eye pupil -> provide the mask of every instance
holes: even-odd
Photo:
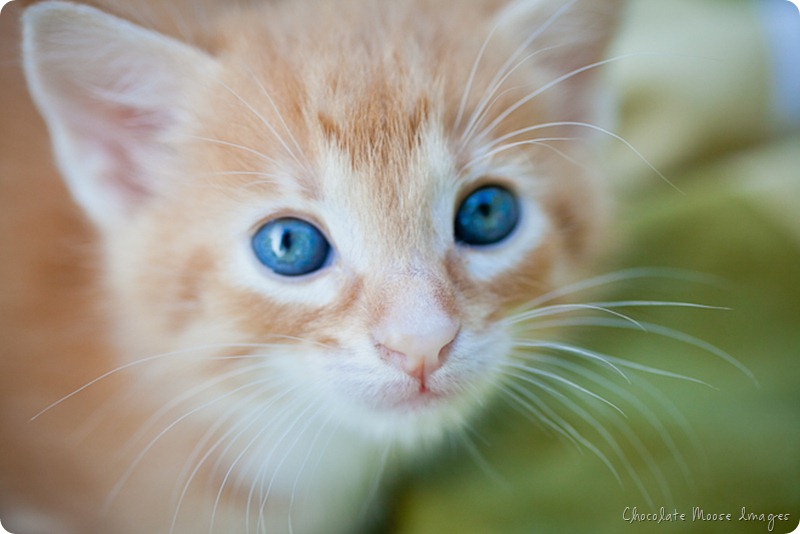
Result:
[[[252,249],[258,261],[277,274],[284,276],[300,276],[312,273],[324,267],[330,256],[330,245],[322,233],[313,225],[300,219],[288,217],[274,220],[263,225],[254,235],[252,239]]]
[[[517,198],[513,193],[503,187],[495,186],[485,186],[474,191],[463,201],[457,212],[454,231],[456,240],[463,244],[477,246],[495,244],[507,238],[517,226],[519,219],[519,210]]]
[[[290,250],[292,246],[292,235],[290,231],[285,231],[282,236],[280,244],[282,252],[286,252]]]

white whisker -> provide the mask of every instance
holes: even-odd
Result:
[[[531,366],[511,362],[504,364],[504,367],[521,371],[526,374],[508,372],[518,379],[536,386],[551,392],[556,391],[540,381],[535,379],[527,375],[536,375],[565,385],[570,388],[578,391],[607,405],[619,413],[624,417],[627,417],[624,411],[610,401],[599,395],[563,377]]]
[[[577,121],[555,121],[557,122],[542,123],[519,130],[514,134],[519,135],[543,129],[558,127],[577,127],[589,129],[603,134],[616,140],[626,146],[641,161],[665,182],[678,192],[685,195],[685,193],[672,182],[659,170],[629,141],[617,134],[607,129],[595,124]],[[468,164],[473,165],[481,159],[485,159],[519,146],[523,146],[529,144],[535,144],[536,140],[524,140],[506,144],[482,154]]]
[[[660,369],[647,366],[584,348],[566,344],[565,343],[527,342],[521,341],[518,346],[523,347],[542,345],[547,348],[587,358],[605,363],[621,373],[620,367],[668,378],[677,379],[697,384],[716,390],[717,388],[703,381],[696,378]],[[544,357],[535,354],[535,358],[540,359]],[[627,375],[623,374],[623,376],[626,380],[630,381]],[[522,356],[526,356],[523,352]]]
[[[280,183],[276,180],[280,177],[276,174],[257,171],[212,171],[214,172],[203,173],[203,175],[214,176],[257,176],[272,179],[258,182],[258,183],[269,184],[275,184]]]
[[[235,143],[224,140],[192,135],[190,138],[200,141],[207,142],[230,148],[234,148],[254,155],[269,163],[273,164],[277,163],[274,159],[254,149]]]
[[[647,331],[641,323],[628,316],[609,309],[614,306],[604,306],[597,303],[591,303],[587,304],[572,304],[554,305],[537,309],[511,316],[503,321],[505,324],[510,325],[533,319],[581,310],[601,311],[615,316],[625,321],[629,322],[643,331]]]
[[[661,307],[684,308],[688,308],[705,310],[726,311],[732,311],[730,307],[707,305],[689,302],[669,301],[633,300],[627,301],[592,302],[590,305],[605,308],[649,307]]]
[[[672,279],[709,285],[718,285],[720,282],[719,278],[695,272],[680,269],[657,267],[639,267],[603,274],[557,288],[533,299],[526,304],[525,308],[535,308],[541,305],[570,295],[620,282],[626,282],[638,279]]]
[[[755,386],[759,388],[759,383],[752,371],[728,353],[712,344],[690,335],[677,330],[660,325],[647,322],[641,322],[648,333],[675,340],[694,347],[716,356],[734,367],[751,380]],[[617,319],[603,318],[573,318],[562,321],[553,321],[548,323],[528,326],[532,328],[547,328],[571,326],[603,327],[625,329],[633,328],[629,323]]]
[[[555,350],[561,352],[565,352],[598,362],[610,368],[618,374],[630,384],[630,378],[605,355],[579,347],[569,345],[562,343],[539,341],[527,341],[521,340],[513,342],[515,347],[528,348],[535,348],[539,349],[543,348]],[[538,355],[534,355],[536,358]]]
[[[138,359],[115,368],[95,378],[49,405],[30,418],[29,422],[36,420],[45,413],[49,411],[101,381],[111,376],[138,366],[178,356],[184,356],[193,352],[228,349],[249,348],[282,348],[286,345],[258,343],[230,343],[224,344],[220,343],[191,347],[154,355]],[[249,356],[205,357],[203,359],[245,359]],[[296,339],[286,336],[277,335],[273,337]],[[312,343],[317,343],[312,341],[306,341]]]

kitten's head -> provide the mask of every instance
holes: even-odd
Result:
[[[464,418],[495,386],[512,349],[514,333],[505,318],[555,285],[586,256],[602,214],[597,184],[582,155],[593,105],[591,63],[598,61],[613,27],[614,3],[557,0],[445,2],[410,0],[398,2],[282,2],[227,9],[225,15],[182,24],[196,34],[172,38],[88,7],[47,1],[29,10],[25,19],[25,65],[33,95],[50,128],[58,163],[76,199],[100,231],[121,353],[132,360],[161,354],[153,381],[191,381],[220,375],[217,386],[235,398],[259,392],[248,404],[254,410],[278,397],[320,407],[345,426],[397,442],[436,436]]]

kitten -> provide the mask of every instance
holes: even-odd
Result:
[[[592,82],[617,16],[617,3],[556,0],[388,1],[306,1],[100,6],[46,0],[27,9],[23,18],[23,65],[31,95],[48,128],[58,169],[95,232],[87,231],[37,153],[36,127],[13,122],[30,133],[31,148],[10,155],[13,166],[4,171],[3,216],[4,238],[2,440],[0,516],[13,532],[353,532],[383,510],[383,480],[465,427],[497,389],[517,332],[506,319],[564,282],[587,261],[605,215],[601,182],[590,154],[580,135],[590,131],[597,101]]]

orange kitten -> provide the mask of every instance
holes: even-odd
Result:
[[[614,27],[615,2],[550,0],[394,1],[306,1],[190,4],[183,14],[142,4],[94,7],[55,1],[38,3],[23,14],[22,58],[30,92],[47,126],[58,170],[96,232],[89,232],[52,176],[42,152],[44,135],[22,101],[12,125],[29,144],[14,148],[11,128],[3,133],[3,245],[0,511],[4,524],[15,533],[258,532],[351,532],[381,512],[381,481],[461,428],[497,388],[515,338],[508,316],[560,284],[584,261],[604,214],[598,179],[575,160],[587,161],[586,143],[574,140],[594,114],[593,70]],[[17,94],[11,77],[4,81],[3,96]]]

